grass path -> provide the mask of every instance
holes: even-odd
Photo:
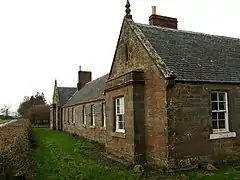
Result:
[[[37,171],[37,180],[69,180],[73,179],[78,180],[119,180],[127,180],[138,179],[133,175],[131,170],[128,170],[122,167],[114,166],[107,165],[92,159],[86,154],[94,151],[95,146],[90,143],[81,140],[77,140],[70,135],[66,133],[62,132],[58,132],[45,129],[34,129],[35,134],[36,133],[39,145],[36,151]]]

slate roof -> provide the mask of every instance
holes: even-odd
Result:
[[[176,80],[193,81],[224,82],[229,83],[240,83],[240,39],[220,36],[185,31],[159,27],[147,25],[136,23],[137,26],[142,32],[167,66],[169,70],[174,72],[177,76]]]
[[[106,86],[106,82],[108,78],[108,74],[105,75],[94,80],[86,84],[78,91],[73,95],[65,105],[65,106],[69,106],[77,104],[88,101],[96,100],[104,97],[104,93],[103,95]]]
[[[60,104],[62,106],[70,99],[77,90],[77,88],[71,87],[58,87],[59,94]]]

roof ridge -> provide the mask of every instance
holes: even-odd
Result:
[[[151,25],[146,24],[142,23],[135,23],[138,25],[144,26],[146,27],[159,29],[171,31],[186,33],[191,34],[208,36],[213,37],[224,38],[234,40],[239,40],[240,42],[240,37],[236,38],[238,37],[233,37],[221,35],[212,34],[200,32],[191,31],[185,30],[175,29],[163,27]]]

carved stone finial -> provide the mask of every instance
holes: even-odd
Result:
[[[127,0],[126,5],[125,4],[126,10],[125,9],[126,15],[126,17],[130,18],[133,16],[130,15],[131,11],[130,6],[131,6],[129,0]]]

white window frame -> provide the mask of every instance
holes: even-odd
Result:
[[[82,115],[83,119],[83,124],[86,125],[87,121],[86,111],[86,107],[84,105],[83,107],[83,117]]]
[[[92,122],[91,126],[95,126],[95,106],[93,103],[91,106],[91,124]]]
[[[225,117],[225,128],[219,129],[211,129],[213,130],[213,134],[214,133],[229,132],[229,126],[228,111],[228,101],[227,92],[221,91],[213,91],[212,90],[211,95],[214,93],[218,94],[217,95],[217,101],[212,101],[212,98],[211,101],[211,108],[212,112],[211,110],[212,114],[214,112],[218,113],[219,112],[224,112],[225,114],[224,113]],[[219,102],[224,102],[225,108],[225,110],[213,110],[212,108],[212,104],[213,102],[218,103],[218,108],[219,106]],[[223,93],[225,98],[225,101],[219,101],[219,93]],[[212,118],[211,119],[212,121]]]
[[[102,103],[102,116],[103,120],[102,118],[103,123],[103,127],[106,127],[106,104],[104,103]]]
[[[124,108],[125,110],[124,101],[124,97],[119,97],[115,99],[115,110],[116,126],[116,132],[118,132],[125,133],[126,125],[125,119],[125,115]],[[123,116],[124,129],[120,129],[119,126],[119,116]],[[118,108],[119,106],[119,110],[118,112]],[[119,105],[118,103],[119,101]]]

